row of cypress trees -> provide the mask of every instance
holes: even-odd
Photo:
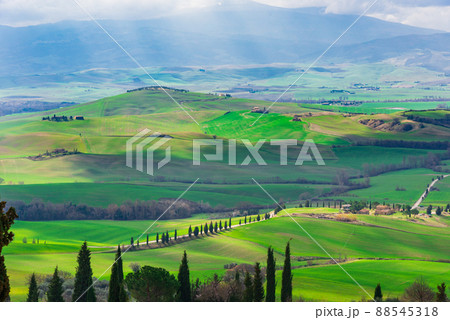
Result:
[[[252,279],[247,271],[244,282],[245,287],[244,298],[245,301],[263,301],[265,296],[267,302],[275,302],[275,296],[276,282],[275,278],[276,264],[273,252],[273,248],[269,246],[267,257],[266,284],[266,294],[264,293],[263,284],[263,278],[261,274],[261,268],[258,262],[255,265],[255,274]],[[90,251],[87,247],[87,243],[84,242],[79,252],[77,260],[78,264],[76,275],[72,301],[91,302],[95,302],[96,300],[92,277],[92,270],[90,262]],[[109,284],[108,302],[123,302],[128,301],[128,296],[125,290],[124,283],[123,264],[120,246],[118,246],[114,263],[111,270],[111,276]],[[186,251],[184,251],[178,274],[179,290],[178,295],[178,299],[183,302],[192,301],[189,269]],[[292,279],[290,259],[290,245],[288,241],[286,248],[284,265],[282,277],[281,301],[292,301]],[[63,302],[63,281],[58,275],[58,267],[56,267],[47,292],[47,300],[50,302]],[[27,299],[28,302],[37,302],[39,297],[37,283],[35,274],[33,273],[30,280],[29,291]]]
[[[72,298],[72,301],[91,302],[96,302],[96,297],[93,285],[92,274],[93,274],[90,261],[90,251],[87,246],[86,240],[82,245],[77,257],[77,264],[74,287]],[[63,302],[63,279],[58,274],[58,266],[55,269],[46,294],[48,302]],[[27,297],[27,302],[37,302],[39,297],[37,283],[35,274],[33,273],[30,280],[28,296]],[[122,272],[122,279],[123,277],[123,270]]]

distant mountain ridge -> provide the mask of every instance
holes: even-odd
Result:
[[[295,9],[278,8],[246,1],[244,4],[231,4],[192,11],[182,15],[177,15],[140,21],[101,21],[107,30],[144,66],[172,66],[242,64],[310,61],[312,56],[325,50],[357,17],[350,15],[324,14],[321,8]],[[128,68],[136,66],[98,26],[91,21],[64,21],[58,23],[16,28],[12,27],[0,26],[0,38],[5,45],[0,46],[0,75],[23,74],[67,73],[92,68]],[[388,22],[364,16],[339,42],[331,57],[341,60],[355,57],[355,53],[347,50],[357,50],[361,54],[368,56],[371,61],[396,55],[394,37],[418,37],[424,50],[433,45],[439,35],[434,35],[437,31]],[[374,49],[373,45],[385,45],[390,44],[388,55],[384,47]],[[448,51],[448,42],[442,45],[443,51]],[[399,50],[409,49],[399,45]]]

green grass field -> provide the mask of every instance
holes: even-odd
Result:
[[[198,177],[200,181],[185,195],[184,199],[232,208],[242,201],[274,207],[274,203],[251,179],[258,180],[277,201],[286,202],[294,219],[336,259],[349,259],[343,265],[370,293],[380,281],[387,296],[398,297],[406,286],[419,276],[425,276],[432,286],[449,279],[448,263],[438,261],[450,260],[447,244],[450,239],[448,216],[412,220],[399,214],[387,217],[356,215],[357,223],[344,223],[323,215],[332,216],[340,211],[333,208],[295,208],[301,199],[319,199],[366,200],[413,204],[432,179],[440,174],[430,169],[416,169],[396,171],[370,177],[370,187],[341,193],[338,189],[338,176],[346,175],[354,182],[361,182],[366,167],[402,163],[409,157],[446,152],[442,150],[353,146],[354,142],[371,139],[420,141],[449,140],[450,128],[431,125],[401,133],[376,130],[362,124],[358,120],[369,118],[391,121],[396,117],[406,121],[395,105],[367,105],[364,113],[378,114],[344,116],[338,113],[323,112],[311,106],[292,103],[278,103],[252,127],[259,114],[248,112],[253,106],[270,107],[270,102],[188,92],[173,91],[174,97],[199,123],[199,127],[160,90],[153,89],[128,93],[78,105],[44,112],[0,117],[0,195],[2,200],[20,200],[28,203],[36,199],[58,203],[69,202],[103,207],[128,201],[176,198]],[[188,252],[192,278],[206,279],[216,273],[223,276],[225,263],[265,263],[267,247],[273,245],[278,264],[282,264],[285,244],[291,239],[295,299],[334,301],[360,300],[364,293],[335,265],[305,266],[304,257],[312,257],[313,261],[325,262],[330,259],[290,217],[282,213],[277,218],[167,247],[127,252],[124,258],[126,273],[130,271],[129,264],[133,262],[165,268],[176,274],[183,249]],[[12,287],[12,301],[24,301],[26,294],[26,280],[31,273],[50,274],[55,266],[74,275],[77,250],[85,239],[91,247],[94,276],[100,276],[112,264],[114,245],[129,243],[131,237],[137,237],[154,221],[17,221],[13,228],[16,240],[4,250]],[[152,176],[125,166],[125,143],[144,127],[171,136],[172,161]],[[253,160],[249,165],[241,165],[249,151],[239,139],[247,139],[254,144],[260,139],[295,139],[299,145],[288,149],[288,166],[279,165],[279,146],[264,145],[259,151],[268,165],[259,167]],[[192,162],[192,139],[211,139],[224,138],[224,159],[194,166]],[[179,230],[178,235],[185,235],[189,225],[195,226],[219,217],[223,212],[200,214],[186,219],[158,221],[149,232],[150,240],[154,240],[156,232]],[[314,139],[327,165],[321,166],[307,160],[303,166],[294,165],[304,139]],[[445,205],[449,198],[449,184],[445,179],[436,185],[439,191],[432,191],[424,203]],[[39,161],[28,158],[56,148],[76,149],[81,153]],[[53,115],[83,115],[87,120],[56,123],[41,120],[42,116]],[[237,165],[228,165],[229,139],[237,139]],[[322,75],[315,72],[309,79],[319,83]],[[292,121],[294,113],[302,115],[302,122]],[[216,150],[206,146],[202,151],[210,155]],[[154,153],[157,159],[162,158],[164,149]],[[384,87],[393,94],[398,94],[397,89]],[[411,109],[428,107],[421,103]],[[358,95],[372,95],[359,90]],[[443,163],[442,168],[448,168],[448,161]]]
[[[304,263],[297,261],[298,257],[316,256],[322,258],[329,258],[287,215],[258,223],[239,227],[233,230],[164,248],[128,252],[124,257],[126,272],[130,271],[128,265],[132,262],[166,268],[176,274],[183,249],[188,252],[192,277],[206,279],[216,273],[222,276],[225,272],[224,265],[231,263],[253,263],[258,260],[264,264],[268,244],[273,246],[278,265],[282,263],[285,243],[291,238],[292,260],[294,271],[294,294],[296,298],[302,297],[308,300],[343,301],[360,300],[363,295],[361,291],[336,265],[322,265],[303,268]],[[418,276],[424,276],[434,285],[449,278],[448,264],[430,261],[441,259],[449,259],[445,247],[450,237],[447,229],[422,225],[398,219],[392,222],[393,217],[372,217],[371,227],[313,218],[294,217],[334,258],[356,258],[365,260],[345,263],[343,267],[350,272],[370,293],[379,281],[388,295],[392,297],[400,295],[403,289]],[[11,279],[13,300],[23,300],[26,292],[26,277],[32,272],[50,274],[55,264],[62,270],[73,273],[77,250],[83,240],[87,240],[92,247],[92,262],[95,276],[100,276],[113,260],[114,253],[101,253],[120,242],[128,243],[130,234],[137,236],[153,221],[78,221],[26,222],[18,221],[14,227],[17,239],[5,251],[8,269]],[[186,234],[188,225],[201,224],[208,220],[200,216],[181,220],[159,221],[150,232],[151,238],[159,231],[178,229],[180,234]],[[31,238],[40,238],[40,244],[31,244]],[[366,260],[369,258],[384,258],[390,260],[383,261]],[[295,209],[288,209],[291,215],[299,211]],[[26,236],[29,243],[25,244],[20,241]],[[357,216],[363,220],[370,218],[366,216]],[[398,259],[424,260],[419,262]],[[234,217],[233,224],[238,224],[238,220]]]

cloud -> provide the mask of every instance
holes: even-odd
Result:
[[[145,19],[174,14],[206,7],[217,6],[221,4],[230,2],[241,3],[245,0],[121,0],[76,0],[95,17],[101,19]],[[450,9],[449,0],[379,0],[367,15],[388,21],[402,23],[422,27],[450,31]],[[35,24],[48,23],[64,20],[87,20],[86,14],[79,8],[74,0],[0,0],[0,25],[23,26]],[[326,13],[347,14],[359,14],[367,8],[373,0],[255,0],[255,1],[273,6],[288,7],[324,7]]]

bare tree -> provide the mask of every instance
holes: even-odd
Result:
[[[435,292],[422,277],[418,277],[412,285],[405,289],[404,293],[401,300],[408,302],[430,302],[435,301]]]

